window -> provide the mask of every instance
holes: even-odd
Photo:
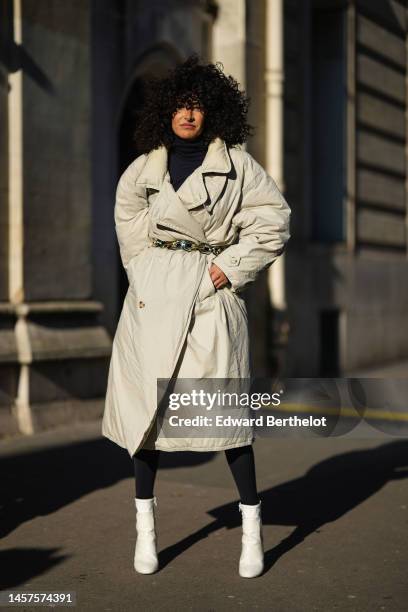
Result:
[[[346,237],[345,201],[346,189],[346,112],[347,108],[346,85],[346,47],[345,36],[346,26],[345,11],[341,9],[330,10],[314,9],[312,20],[312,177],[312,240],[325,243],[344,241]]]

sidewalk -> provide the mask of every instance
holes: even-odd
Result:
[[[365,368],[357,369],[349,372],[344,376],[351,377],[358,377],[365,378],[363,377],[382,378],[408,378],[408,360],[403,360],[372,368]]]
[[[137,575],[132,567],[135,537],[134,485],[131,461],[127,452],[100,436],[100,422],[0,443],[1,518],[0,578],[2,589],[76,591],[78,611],[186,610],[272,610],[280,612],[335,611],[371,612],[378,610],[405,612],[408,593],[406,570],[408,559],[407,510],[408,441],[385,436],[362,440],[349,438],[287,439],[257,439],[255,445],[258,485],[263,503],[266,570],[263,576],[251,580],[239,578],[237,570],[240,547],[240,528],[237,496],[223,453],[163,453],[157,483],[160,571],[152,576]]]

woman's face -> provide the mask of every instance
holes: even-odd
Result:
[[[204,126],[204,113],[198,106],[190,109],[185,108],[185,107],[177,109],[172,118],[172,128],[174,133],[181,138],[192,140],[197,137],[203,132]]]

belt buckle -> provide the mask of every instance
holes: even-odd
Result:
[[[205,254],[208,254],[212,252],[212,248],[210,244],[204,243],[203,242],[200,246],[200,251]]]
[[[185,240],[184,239],[179,241],[178,242],[181,249],[187,251],[191,251],[193,246],[193,244],[191,241]]]

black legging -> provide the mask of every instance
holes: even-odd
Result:
[[[242,447],[234,448],[225,450],[225,454],[240,496],[241,502],[246,505],[254,505],[259,503],[259,499],[257,491],[254,455],[252,445],[247,445]],[[154,485],[157,472],[160,450],[155,450],[141,449],[133,455],[135,478],[136,497],[142,499],[150,499],[153,497]]]

